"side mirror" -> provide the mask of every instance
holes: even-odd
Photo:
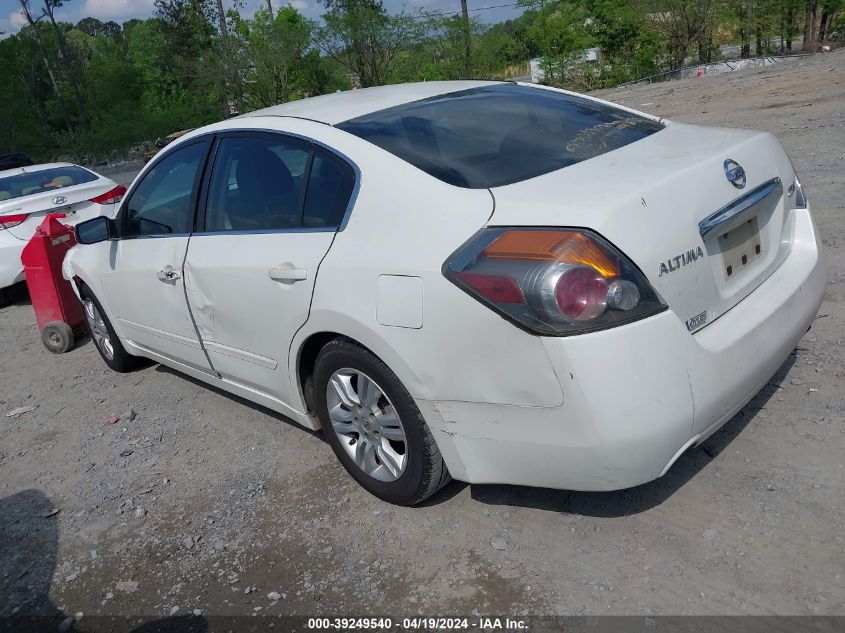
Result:
[[[99,216],[76,225],[75,230],[77,243],[82,244],[93,244],[105,241],[116,236],[116,227],[113,220],[104,216]]]

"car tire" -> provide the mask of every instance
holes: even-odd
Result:
[[[60,354],[68,351],[73,348],[75,340],[73,329],[66,323],[62,321],[54,321],[47,324],[41,332],[42,341],[45,347],[51,352],[55,354]]]
[[[347,339],[337,338],[325,345],[317,357],[313,378],[314,403],[325,436],[342,465],[359,484],[374,495],[390,503],[408,506],[420,503],[435,493],[451,480],[433,436],[415,402],[396,375],[378,358],[369,351]],[[380,393],[373,407],[365,406],[366,397],[359,397],[356,405],[340,398],[340,391],[335,385],[345,382],[353,397],[347,399],[355,402],[354,390],[367,384],[370,393]],[[329,411],[331,406],[335,416],[334,421]],[[401,460],[401,471],[396,467]],[[371,459],[366,457],[369,448]],[[379,419],[386,425],[379,426]],[[396,440],[401,434],[403,441]]]
[[[85,317],[86,328],[97,350],[105,362],[111,369],[120,373],[126,373],[144,364],[144,359],[129,354],[123,346],[100,303],[87,286],[83,286],[80,291],[82,299]]]

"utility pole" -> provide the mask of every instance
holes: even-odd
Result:
[[[266,0],[267,8],[270,15],[271,22],[274,21],[274,18],[272,5],[271,0]]]
[[[461,0],[461,5],[463,20],[465,47],[465,79],[472,79],[471,41],[470,30],[470,24],[467,5],[467,0]]]

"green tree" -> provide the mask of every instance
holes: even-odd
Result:
[[[327,0],[326,6],[328,10],[323,16],[324,24],[314,29],[315,42],[321,51],[349,72],[353,81],[362,87],[381,85],[388,82],[389,77],[396,71],[396,65],[405,58],[399,53],[418,44],[424,31],[421,27],[420,21],[407,14],[388,15],[381,3],[370,0]]]

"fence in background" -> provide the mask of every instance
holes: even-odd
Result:
[[[619,87],[640,85],[672,80],[724,74],[750,68],[763,67],[792,60],[795,60],[810,56],[806,54],[801,55],[773,56],[750,59],[727,60],[708,64],[695,65],[646,77],[620,85]]]

